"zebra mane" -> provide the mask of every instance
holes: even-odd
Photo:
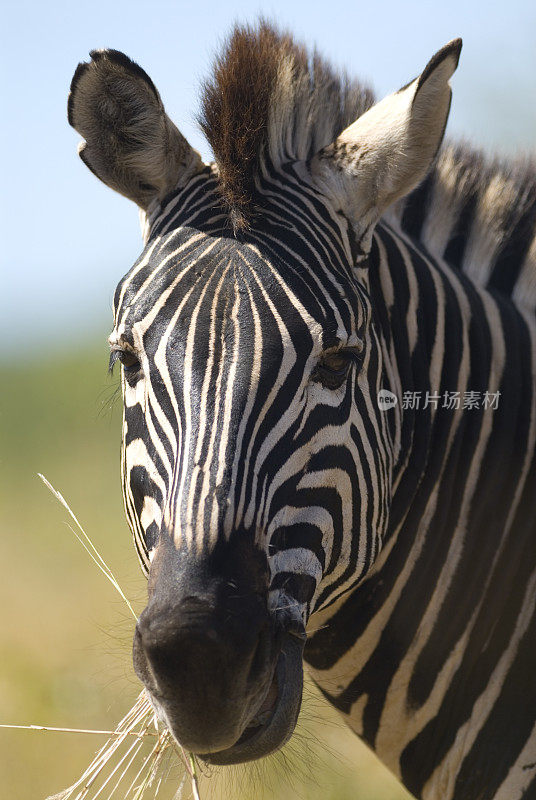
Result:
[[[528,294],[533,298],[536,287],[536,163],[529,158],[509,159],[489,156],[465,144],[447,142],[441,149],[433,167],[423,182],[398,204],[390,214],[412,238],[421,241],[431,253],[464,272],[478,285],[493,288],[520,301]],[[523,279],[519,285],[515,285],[524,264]]]
[[[346,75],[338,73],[315,52],[311,54],[288,34],[280,32],[263,19],[256,26],[236,26],[215,63],[213,77],[204,84],[202,90],[202,108],[199,121],[213,152],[219,172],[221,193],[229,208],[235,228],[244,227],[254,208],[255,180],[260,175],[263,157],[267,156],[275,169],[286,162],[307,159],[334,140],[341,132],[372,105],[374,100],[372,92],[357,81],[350,81]]]

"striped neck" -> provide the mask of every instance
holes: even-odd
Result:
[[[533,318],[520,312],[510,300],[475,287],[466,276],[432,259],[424,250],[385,224],[375,234],[370,260],[370,290],[383,345],[387,387],[400,398],[392,425],[397,454],[389,526],[383,549],[369,574],[353,592],[311,620],[312,633],[305,654],[313,675],[331,702],[347,717],[350,725],[418,798],[493,797],[514,764],[519,766],[507,780],[522,780],[522,747],[532,727],[536,698],[527,649],[536,632],[533,602],[535,587],[534,508],[536,416],[535,397],[536,326]],[[501,717],[506,707],[518,730],[503,737]],[[459,392],[460,408],[444,408],[444,393]],[[420,407],[404,407],[408,394],[420,393]],[[498,394],[498,408],[484,406],[485,393]]]

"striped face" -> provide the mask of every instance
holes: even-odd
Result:
[[[378,410],[375,397],[382,386],[382,358],[367,290],[365,269],[356,270],[349,224],[291,170],[288,188],[267,201],[248,233],[237,239],[226,229],[213,176],[207,170],[151,215],[147,248],[120,284],[115,295],[115,326],[110,338],[112,362],[122,362],[124,405],[122,472],[126,513],[143,567],[148,571],[164,541],[200,563],[218,548],[248,542],[267,560],[270,608],[291,607],[304,624],[310,614],[357,583],[376,556],[386,524],[392,456],[386,414]]]

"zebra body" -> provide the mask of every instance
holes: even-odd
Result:
[[[301,652],[322,692],[413,793],[425,799],[530,798],[536,795],[535,529],[536,349],[536,180],[528,167],[514,171],[445,146],[429,170],[441,141],[450,102],[449,79],[457,64],[460,42],[443,47],[416,81],[373,107],[371,93],[358,86],[345,87],[317,57],[312,60],[290,39],[261,24],[258,30],[237,29],[205,92],[203,124],[217,161],[205,166],[167,117],[153,84],[141,69],[116,51],[99,51],[74,74],[68,116],[87,141],[80,154],[97,176],[144,208],[146,249],[115,291],[111,363],[122,361],[124,404],[122,471],[126,513],[149,585],[149,603],[136,630],[133,660],[162,720],[182,744],[217,764],[256,758],[280,746],[291,735],[301,700]]]

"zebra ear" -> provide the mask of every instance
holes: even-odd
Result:
[[[87,140],[79,145],[79,155],[92,172],[109,186],[137,203],[145,210],[153,199],[162,197],[184,179],[203,167],[199,154],[193,150],[165,112],[160,96],[148,75],[134,62],[119,51],[107,49],[90,52],[91,62],[79,64],[72,79],[68,102],[68,122]]]
[[[443,137],[451,101],[451,91],[448,81],[457,67],[462,43],[461,39],[456,39],[444,46],[431,60],[417,79],[372,107],[341,133],[332,144],[322,149],[311,161],[311,170],[314,180],[325,193],[331,196],[353,222],[357,229],[363,232],[372,227],[390,204],[408,192],[423,179],[437,153]]]

